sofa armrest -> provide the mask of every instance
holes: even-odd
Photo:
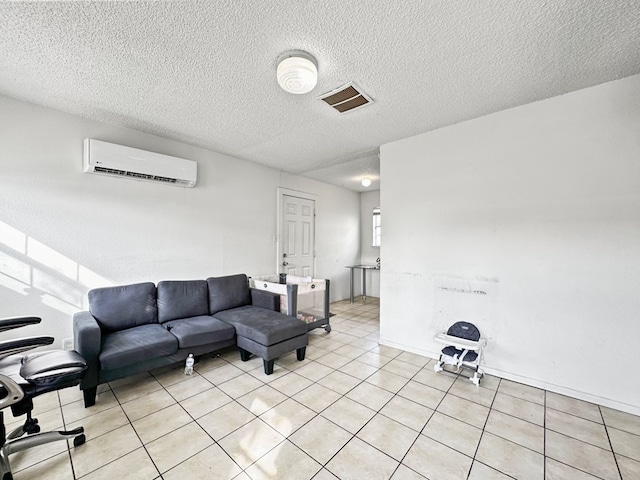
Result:
[[[251,295],[252,305],[274,311],[280,312],[280,295],[269,291],[251,288],[250,291]]]
[[[82,380],[80,385],[82,390],[97,386],[99,382],[100,367],[99,356],[101,349],[101,330],[95,318],[87,310],[74,314],[73,320],[74,348],[86,361],[88,368],[85,376]]]

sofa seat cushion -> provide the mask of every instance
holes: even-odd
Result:
[[[288,316],[281,313],[254,306],[245,306],[216,313],[215,317],[234,326],[238,336],[249,338],[263,345],[267,346],[275,344],[303,334],[307,334],[307,325],[303,322],[293,317]]]
[[[101,352],[99,358],[102,370],[112,370],[137,363],[174,354],[178,349],[178,339],[165,328],[159,324],[148,324],[104,335]]]
[[[168,331],[178,339],[180,349],[195,347],[219,342],[232,339],[235,334],[234,327],[213,317],[206,315],[169,321],[162,324]]]

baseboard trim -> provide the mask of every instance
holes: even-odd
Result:
[[[510,372],[492,368],[486,365],[482,365],[483,370],[488,374],[509,380],[539,388],[556,393],[621,411],[635,415],[640,416],[640,406],[629,404],[612,399],[595,395],[539,380],[527,377]],[[435,359],[439,358],[439,353],[412,347],[380,338],[379,343],[382,345],[395,348],[412,353]]]

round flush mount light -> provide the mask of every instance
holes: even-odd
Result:
[[[361,182],[362,186],[367,187],[369,187],[371,184],[372,183],[370,179],[368,178],[363,178]]]
[[[297,50],[284,53],[278,60],[277,73],[277,80],[280,86],[286,91],[293,94],[304,94],[310,92],[317,85],[317,63],[314,57],[306,52]]]

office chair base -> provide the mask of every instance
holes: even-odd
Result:
[[[69,431],[56,431],[33,434],[28,436],[7,441],[0,449],[0,478],[3,480],[13,480],[9,459],[11,454],[41,445],[63,440],[68,440],[73,439],[74,447],[84,444],[86,440],[83,427],[79,427]]]
[[[26,434],[33,434],[40,433],[41,430],[37,419],[31,419],[31,418],[26,421],[24,425],[19,426],[9,433],[7,434],[6,439],[11,440],[19,438]]]

